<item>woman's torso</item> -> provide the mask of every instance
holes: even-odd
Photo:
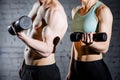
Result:
[[[97,9],[102,3],[98,1],[98,2],[94,4],[90,10],[89,9],[87,13],[81,9],[78,9],[75,14],[73,19],[72,28],[73,32],[83,32],[87,33],[92,32],[97,32],[98,24],[99,21],[98,20],[96,15],[96,11]],[[82,61],[91,61],[98,60],[102,58],[102,53],[99,53],[97,52],[93,49],[86,45],[80,40],[79,42],[73,42],[73,52],[74,50],[73,56],[75,60]]]

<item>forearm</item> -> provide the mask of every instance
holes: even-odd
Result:
[[[35,14],[32,16],[28,15],[28,17],[30,17],[32,21],[33,22],[36,16],[36,14]]]
[[[33,22],[37,14],[37,11],[40,5],[38,1],[36,2],[35,2],[31,10],[28,15],[32,20]]]
[[[93,44],[89,45],[90,48],[97,52],[102,53],[106,53],[109,47],[109,44],[106,42],[93,42]]]
[[[87,46],[93,50],[94,51],[100,53],[106,53],[109,47],[110,39],[110,35],[108,36],[106,41],[94,41],[93,38],[93,33],[86,33],[84,34],[83,34],[82,38],[82,42],[86,44],[86,46]]]
[[[28,17],[30,17],[33,22],[36,16],[36,11],[33,12],[33,10],[31,10],[28,15]]]
[[[50,52],[51,54],[53,50],[53,46],[51,45],[49,45],[45,42],[34,39],[27,37],[29,36],[24,35],[24,37],[20,38],[23,42],[36,52],[40,54],[42,57],[46,57],[50,55]]]

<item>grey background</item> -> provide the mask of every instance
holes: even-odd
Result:
[[[7,26],[13,21],[17,19],[21,16],[23,15],[27,15],[32,7],[33,3],[37,0],[0,0],[0,80],[20,80],[18,75],[18,71],[19,67],[20,66],[23,59],[23,53],[25,44],[21,41],[15,36],[11,36],[8,32],[7,30]],[[112,32],[112,37],[110,47],[108,52],[104,55],[104,59],[108,66],[112,75],[113,79],[114,80],[120,80],[120,29],[120,11],[119,4],[118,0],[100,0],[102,1],[108,6],[110,7],[114,17],[113,28]],[[71,41],[70,43],[69,36],[71,32],[71,9],[75,6],[80,4],[79,1],[80,0],[59,0],[63,5],[68,16],[68,20],[69,26],[67,32],[64,37],[62,41],[57,47],[57,49],[56,60],[60,70],[62,78],[62,80],[65,80],[65,78],[67,74],[70,57]]]

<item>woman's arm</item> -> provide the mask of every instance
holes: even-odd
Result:
[[[74,65],[73,58],[74,60],[74,43],[72,43],[71,52],[71,57],[69,65],[68,73],[66,79],[66,80],[70,80],[71,79],[73,74],[73,70],[71,70],[75,68],[73,67]]]
[[[88,46],[97,52],[104,53],[106,53],[109,47],[110,42],[111,38],[112,30],[113,17],[111,12],[109,8],[105,6],[103,6],[99,8],[97,12],[98,21],[99,23],[98,32],[105,32],[107,35],[107,40],[104,42],[99,42],[93,41],[93,35],[92,37],[93,33],[84,34],[83,37],[84,35],[84,40],[82,37],[82,41],[88,43],[88,44],[92,42],[92,44]]]
[[[25,60],[23,60],[22,64],[19,70],[19,77],[22,78],[22,74],[23,68],[25,64]]]

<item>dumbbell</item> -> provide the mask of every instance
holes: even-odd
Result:
[[[32,21],[30,17],[26,16],[23,16],[21,17],[17,20],[11,23],[12,24],[8,26],[8,32],[12,35],[16,35],[13,29],[14,27],[16,31],[16,32],[20,32],[20,31],[29,29],[32,25]]]
[[[107,34],[102,32],[103,33],[99,33],[93,34],[93,40],[99,42],[103,42],[107,40]],[[82,38],[82,34],[84,33],[80,32],[75,32],[70,35],[70,39],[72,42],[76,42],[81,40]]]

